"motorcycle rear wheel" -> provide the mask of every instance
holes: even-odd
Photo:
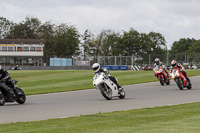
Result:
[[[5,104],[5,100],[4,96],[0,91],[0,106],[4,106]]]
[[[125,93],[124,89],[123,89],[119,91],[119,97],[120,99],[124,99],[125,97]]]
[[[167,83],[166,81],[166,85],[170,85],[170,80],[169,78]]]

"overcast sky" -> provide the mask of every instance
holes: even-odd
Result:
[[[12,21],[17,23],[25,20],[25,17],[29,16],[37,18],[43,22],[50,21],[55,24],[66,23],[75,26],[82,34],[87,28],[94,34],[100,33],[103,29],[105,30],[109,29],[118,32],[124,31],[128,31],[131,27],[141,33],[148,33],[152,31],[161,33],[165,38],[167,42],[168,50],[174,41],[177,41],[181,38],[191,38],[200,39],[200,0],[0,0],[0,15]]]

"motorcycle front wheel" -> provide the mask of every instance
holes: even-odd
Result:
[[[24,104],[26,100],[26,97],[24,91],[23,93],[23,89],[22,91],[21,89],[17,87],[16,90],[17,99],[16,102],[20,104]]]
[[[187,89],[191,89],[192,88],[192,84],[190,82],[189,85],[188,84]]]
[[[164,85],[164,81],[162,77],[160,76],[159,75],[159,80],[161,85],[163,86]]]
[[[101,85],[100,87],[100,91],[104,98],[108,100],[111,100],[112,98],[112,90],[105,85]]]
[[[184,86],[183,85],[182,79],[180,78],[176,78],[175,80],[177,84],[177,85],[181,91],[182,89],[183,91]]]

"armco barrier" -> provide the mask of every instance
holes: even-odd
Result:
[[[128,65],[102,65],[100,66],[109,70],[128,70]]]

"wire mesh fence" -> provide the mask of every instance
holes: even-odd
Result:
[[[138,56],[132,55],[134,56],[98,56],[98,63],[102,64],[103,65],[136,65],[134,64],[142,65],[146,65],[153,66],[155,59],[155,58],[159,58],[161,62],[166,65],[170,65],[170,64],[172,60],[176,60],[179,63],[187,65],[191,64],[195,64],[199,65],[200,63],[200,53],[175,53],[171,54],[167,53],[168,54],[145,54]]]
[[[96,58],[90,56],[86,57],[77,57],[69,58],[71,63],[70,64],[70,65],[75,66],[90,66],[94,63],[97,62],[101,64],[102,65],[129,65],[131,66],[136,64],[142,66],[146,65],[151,66],[153,66],[155,58],[159,58],[162,63],[169,66],[172,60],[176,60],[177,62],[182,64],[185,65],[195,64],[196,65],[200,65],[200,52],[198,53],[187,53],[159,54],[145,54],[138,56],[135,55],[131,56],[99,56]],[[6,66],[13,65],[19,65],[26,66],[24,65],[39,66],[51,66],[51,61],[50,61],[52,57],[13,57],[7,56],[9,57],[3,56],[1,56],[0,59],[0,65]],[[61,58],[59,62],[63,61],[65,59]],[[67,63],[62,63],[61,62],[62,66],[66,64]],[[56,59],[53,56],[54,60]]]

